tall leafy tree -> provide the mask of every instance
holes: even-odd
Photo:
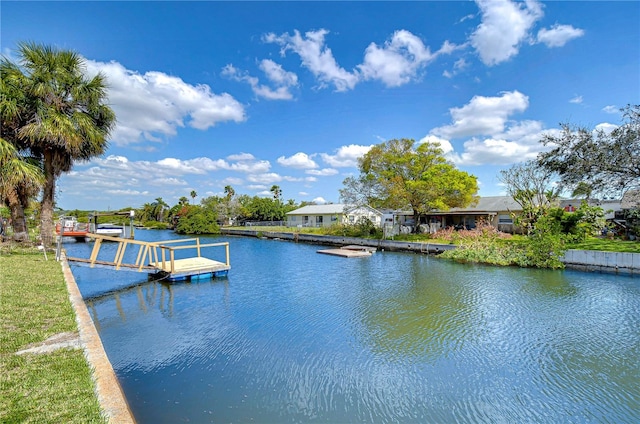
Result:
[[[248,220],[263,221],[277,221],[284,220],[285,216],[284,208],[281,202],[275,199],[254,196],[247,201],[245,205],[247,217]]]
[[[547,214],[552,207],[557,206],[557,201],[560,191],[558,187],[554,187],[553,175],[554,174],[534,161],[529,161],[516,164],[509,169],[500,171],[499,179],[505,185],[507,193],[520,205],[523,213],[513,214],[514,222],[518,225],[526,230],[527,234],[530,234],[536,223],[539,218]]]
[[[476,177],[458,169],[444,157],[443,152],[438,144],[428,143],[417,144],[411,139],[395,139],[375,146],[358,161],[360,173],[359,177],[352,177],[345,180],[345,188],[340,191],[341,199],[349,204],[352,199],[357,204],[367,203],[374,207],[403,208],[411,208],[417,224],[425,214],[435,210],[447,210],[453,207],[465,207],[475,201],[478,188]]]
[[[75,162],[91,159],[104,153],[108,145],[108,137],[115,123],[115,114],[106,103],[107,89],[105,77],[101,74],[91,77],[86,77],[84,59],[75,52],[33,43],[20,43],[17,50],[18,62],[17,66],[22,73],[24,84],[22,88],[24,97],[20,99],[24,107],[23,125],[17,130],[17,139],[27,147],[33,156],[38,157],[42,161],[45,179],[41,205],[41,235],[44,245],[51,245],[53,238],[53,212],[55,200],[55,184],[58,177],[63,173],[70,171]]]
[[[575,191],[581,185],[589,188],[590,193],[619,194],[629,189],[640,188],[640,128],[640,105],[629,105],[623,109],[623,123],[610,132],[600,128],[593,130],[564,123],[560,135],[547,135],[540,141],[553,149],[539,155],[538,162],[544,168],[559,175],[564,186]]]

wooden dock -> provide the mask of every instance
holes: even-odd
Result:
[[[368,249],[364,248],[362,249],[358,249],[342,247],[337,249],[330,249],[318,250],[317,253],[325,254],[344,257],[350,258],[363,257],[369,257],[372,255],[372,251]]]
[[[373,253],[377,251],[376,247],[357,245],[345,245],[347,246],[342,246],[341,249],[344,249],[358,251],[367,251]]]
[[[68,257],[69,261],[88,264],[92,267],[97,266],[115,268],[116,270],[125,269],[148,272],[151,276],[165,278],[171,281],[177,281],[208,278],[215,276],[226,276],[230,268],[229,253],[229,242],[201,244],[199,238],[170,240],[166,241],[150,242],[93,234],[87,235],[96,240],[89,259]],[[217,246],[225,246],[226,259],[225,263],[203,257],[201,253],[202,249]],[[103,241],[117,242],[118,246],[113,261],[98,260],[101,245]],[[132,263],[124,263],[124,255],[129,245],[138,246],[138,251],[136,261]],[[183,259],[175,259],[176,250],[195,249],[197,256]]]

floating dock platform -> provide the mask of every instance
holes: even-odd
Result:
[[[359,245],[345,245],[347,246],[342,246],[341,249],[344,249],[358,251],[367,251],[371,253],[373,253],[377,251],[375,247]]]
[[[166,266],[155,273],[151,276],[167,276],[170,281],[177,281],[207,279],[214,277],[226,276],[230,268],[227,264],[203,257],[194,257],[196,258],[178,259],[173,261],[173,271],[170,263],[166,263]]]
[[[325,254],[344,257],[350,258],[361,257],[367,257],[371,256],[374,251],[375,253],[375,248],[372,248],[364,246],[350,245],[351,246],[346,246],[336,249],[330,249],[318,250],[317,253]]]
[[[87,235],[96,240],[89,259],[67,257],[69,261],[89,264],[92,267],[97,266],[114,268],[117,270],[126,269],[149,272],[150,276],[165,278],[170,281],[180,281],[202,279],[227,275],[230,268],[229,253],[229,242],[201,244],[199,238],[171,240],[167,241],[149,242],[92,234]],[[98,260],[99,251],[103,241],[112,241],[118,243],[116,254],[113,261]],[[201,256],[201,249],[214,246],[225,246],[226,262],[220,262]],[[124,263],[124,256],[128,245],[138,246],[137,260],[133,263]],[[175,251],[183,249],[195,249],[198,256],[189,258],[175,259]]]

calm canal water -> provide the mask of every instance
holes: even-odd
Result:
[[[230,241],[231,267],[228,277],[191,283],[146,282],[146,274],[71,266],[134,415],[139,423],[306,422],[352,423],[367,422],[471,423],[480,422],[627,423],[640,422],[640,279],[613,275],[460,265],[428,256],[404,253],[378,252],[368,258],[350,259],[317,254],[318,246],[248,238],[202,238],[203,242]],[[143,240],[174,239],[179,237],[167,231],[137,231],[136,238]],[[67,243],[67,255],[88,258],[92,244]],[[213,248],[204,254],[222,261],[225,249]]]

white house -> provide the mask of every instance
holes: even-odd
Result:
[[[292,227],[327,227],[339,223],[349,223],[353,224],[363,217],[368,219],[377,226],[382,226],[385,216],[382,212],[368,206],[350,206],[343,204],[327,204],[323,205],[308,205],[287,213],[287,226]]]
[[[292,211],[286,214],[287,220],[287,226],[292,227],[327,227],[342,222],[344,215],[344,204],[325,204],[323,205],[308,205]]]
[[[345,209],[345,218],[348,223],[353,224],[357,223],[361,218],[365,218],[372,222],[375,226],[382,227],[384,222],[387,217],[384,213],[378,210],[368,206],[363,206],[351,207],[347,206]]]

